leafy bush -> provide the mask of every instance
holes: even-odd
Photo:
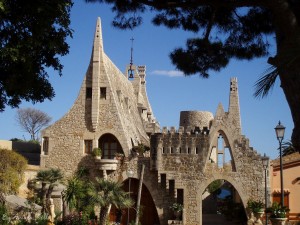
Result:
[[[0,224],[3,225],[8,225],[9,223],[9,218],[8,211],[4,203],[0,203]]]
[[[179,203],[173,203],[171,207],[170,205],[170,207],[173,211],[180,212],[183,210],[183,205]]]
[[[267,208],[266,211],[267,213],[271,213],[271,218],[286,218],[287,216],[288,211],[289,213],[289,209],[285,206],[282,207],[278,202],[273,202],[271,207]]]
[[[22,184],[23,180],[24,171],[25,171],[27,165],[27,161],[24,157],[17,153],[13,151],[5,149],[0,149],[0,156],[1,154],[0,161],[0,193],[9,194],[14,194],[18,192],[18,187]]]
[[[102,152],[101,148],[94,148],[92,154],[94,155],[92,156],[98,157],[96,156],[101,156]]]
[[[78,213],[72,213],[64,217],[61,221],[57,222],[57,225],[85,225],[89,224],[89,218],[87,214],[80,212]]]
[[[207,190],[210,194],[215,194],[217,195],[221,193],[221,189],[220,189],[224,182],[221,180],[216,180],[214,181],[208,185]]]
[[[256,201],[251,199],[247,202],[247,207],[252,210],[252,212],[256,213],[259,212],[263,211],[264,205],[264,203],[260,201]]]

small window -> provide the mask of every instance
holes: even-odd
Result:
[[[43,149],[44,155],[48,155],[49,147],[49,138],[48,137],[44,137],[43,140]]]
[[[92,88],[91,87],[87,87],[86,90],[86,99],[91,99],[92,97]]]
[[[91,140],[84,140],[84,153],[89,154],[91,154],[92,153],[93,141]]]
[[[106,99],[106,87],[101,87],[100,90],[100,98],[102,99]]]

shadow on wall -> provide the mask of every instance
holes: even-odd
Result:
[[[85,155],[80,161],[77,166],[77,171],[82,170],[80,169],[85,168],[88,172],[89,170],[89,177],[93,180],[97,177],[103,178],[102,177],[104,176],[98,168],[95,159],[92,155]]]
[[[40,161],[41,147],[39,143],[28,142],[22,141],[12,141],[12,147],[13,151],[15,151],[20,154],[28,160],[28,164],[31,165],[40,165]]]

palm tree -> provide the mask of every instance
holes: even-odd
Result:
[[[125,192],[122,188],[122,184],[117,182],[101,179],[97,178],[96,180],[95,187],[94,199],[97,204],[101,207],[100,216],[100,225],[105,225],[106,223],[110,205],[112,205],[119,209],[132,207],[130,206],[134,205],[132,200],[129,196],[127,192]]]
[[[40,199],[41,197],[42,205],[42,213],[45,213],[46,211],[46,206],[47,200],[51,198],[51,195],[55,186],[63,179],[63,175],[61,171],[58,169],[54,169],[52,168],[48,170],[42,170],[37,173],[35,180],[37,182],[41,182]]]
[[[46,211],[46,200],[47,186],[48,182],[49,184],[50,174],[48,170],[42,170],[38,172],[35,179],[36,182],[41,182],[40,196],[42,204],[42,213],[45,213]]]
[[[89,181],[88,174],[88,170],[84,168],[79,168],[76,172],[74,176],[67,180],[66,188],[63,192],[62,195],[63,199],[68,205],[71,210],[76,209],[78,212],[83,211],[88,212],[93,211],[94,207],[94,201],[93,201],[91,192],[93,191],[93,184]]]
[[[69,179],[68,179],[66,188],[62,193],[63,200],[67,203],[70,209],[78,208],[79,202],[80,197],[81,199],[82,191],[82,187],[83,185],[81,179],[80,181],[77,177],[73,177]]]
[[[55,169],[51,168],[50,171],[49,187],[48,188],[46,198],[49,199],[50,199],[54,188],[56,186],[63,180],[63,174],[60,169]]]

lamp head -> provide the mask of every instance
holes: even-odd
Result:
[[[279,122],[278,124],[275,128],[276,136],[279,141],[281,142],[283,140],[285,131],[285,127],[282,125],[280,121]]]
[[[263,166],[265,170],[266,169],[268,168],[269,160],[269,156],[268,158],[264,152],[264,156],[260,159],[262,159]]]

